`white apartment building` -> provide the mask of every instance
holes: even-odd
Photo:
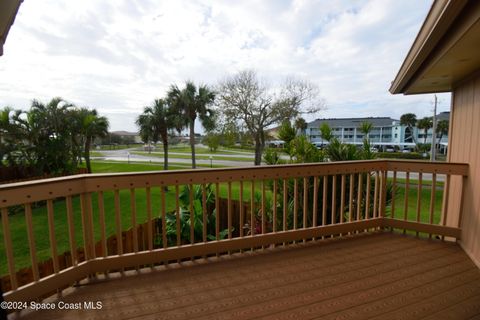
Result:
[[[419,130],[417,127],[412,128],[413,136],[408,127],[401,125],[399,120],[388,117],[368,117],[364,118],[340,118],[318,119],[309,123],[306,130],[306,134],[312,143],[319,146],[329,143],[321,139],[320,128],[326,122],[332,130],[333,135],[342,142],[359,145],[363,144],[364,135],[360,129],[362,123],[367,122],[372,123],[373,127],[369,135],[370,144],[378,148],[384,150],[392,148],[405,149],[413,149],[415,146],[415,142],[424,143],[424,137],[423,130]],[[438,120],[449,120],[449,112],[443,112],[436,116]],[[448,136],[444,135],[440,143],[441,149],[445,149],[448,144]],[[430,144],[432,137],[432,129],[428,129],[426,142]]]

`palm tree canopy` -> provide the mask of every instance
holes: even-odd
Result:
[[[441,120],[437,123],[437,127],[436,130],[438,134],[444,135],[448,134],[449,126],[449,121],[447,120]]]
[[[432,128],[433,124],[432,123],[432,118],[430,117],[425,117],[417,121],[417,127],[426,131],[431,128]]]
[[[365,121],[363,122],[362,122],[360,126],[360,130],[363,134],[368,135],[371,131],[373,128],[373,124],[371,122]]]
[[[407,114],[403,114],[400,118],[400,124],[409,127],[413,127],[416,125],[417,121],[416,115],[412,113],[405,113]]]
[[[207,85],[201,85],[197,88],[193,82],[187,80],[185,88],[181,89],[176,85],[172,85],[167,95],[168,101],[174,109],[178,111],[184,115],[184,127],[189,127],[190,125],[194,125],[194,122],[198,116],[206,130],[209,131],[214,125],[213,121],[214,119],[214,111],[208,107],[215,101],[215,93]]]

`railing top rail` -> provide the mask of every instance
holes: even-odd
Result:
[[[187,184],[194,184],[272,179],[276,179],[339,174],[348,174],[361,172],[390,170],[429,173],[460,175],[466,176],[468,172],[468,165],[457,163],[434,163],[423,161],[385,160],[365,160],[363,161],[353,161],[298,164],[209,169],[158,171],[128,173],[86,174],[0,185],[0,208],[21,204],[83,193],[109,190]]]

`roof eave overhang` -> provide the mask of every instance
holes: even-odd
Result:
[[[4,55],[3,54],[3,47],[6,41],[7,36],[9,32],[10,28],[13,24],[19,8],[23,0],[2,0],[2,9],[4,10],[0,18],[4,21],[0,21],[0,56]]]
[[[393,94],[403,93],[408,94],[408,87],[415,78],[421,68],[430,56],[437,45],[468,2],[468,0],[438,0],[433,3],[427,16],[416,37],[414,42],[409,51],[400,69],[392,83],[389,91]]]

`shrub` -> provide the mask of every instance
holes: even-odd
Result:
[[[403,159],[417,159],[421,160],[426,159],[420,154],[415,152],[409,153],[388,152],[387,152],[381,152],[377,153],[377,158],[384,158]]]

